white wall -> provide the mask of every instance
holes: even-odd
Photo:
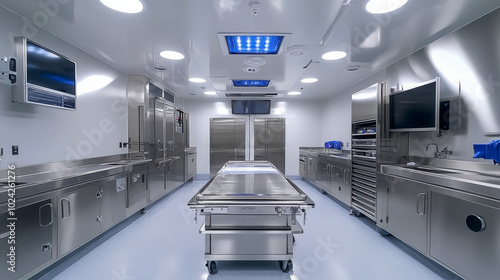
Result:
[[[42,29],[37,27],[18,16],[0,7],[0,56],[16,56],[10,39],[13,34],[24,36],[69,58],[76,62],[77,68],[77,111],[72,111],[36,105],[12,103],[12,86],[0,84],[0,148],[4,149],[0,169],[5,169],[9,163],[20,166],[73,159],[94,157],[126,153],[127,149],[119,148],[118,142],[128,142],[127,120],[128,116],[126,92],[126,75],[110,66]],[[103,88],[85,93],[81,82],[93,75],[103,75],[110,78],[111,82]],[[10,151],[12,145],[19,145],[19,155],[13,156]]]
[[[352,110],[351,112],[352,94],[353,94],[374,84],[380,82],[385,82],[386,78],[386,72],[384,70],[378,72],[363,80],[356,83],[356,84],[349,87],[330,97],[323,102],[322,114],[321,139],[320,143],[321,145],[325,142],[335,140],[342,141],[344,144],[343,150],[351,150],[351,118]]]
[[[286,119],[286,138],[285,175],[294,176],[298,175],[298,163],[299,147],[308,146],[321,146],[321,101],[285,101],[273,100],[272,103],[271,115],[261,115],[269,117],[281,117]],[[217,100],[212,101],[192,100],[187,99],[180,102],[186,112],[190,114],[191,124],[190,147],[197,147],[197,174],[210,174],[209,161],[209,119],[216,117],[242,117],[239,115],[232,115],[230,100],[221,101]]]

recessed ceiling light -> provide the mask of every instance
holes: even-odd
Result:
[[[400,8],[405,5],[408,1],[409,0],[370,0],[366,5],[366,9],[369,13],[376,14],[388,13],[396,10]]]
[[[300,81],[303,83],[314,83],[318,81],[318,79],[316,78],[305,78]]]
[[[189,81],[195,83],[202,83],[206,82],[206,80],[202,78],[189,78]]]
[[[228,46],[229,54],[277,54],[280,48],[282,42],[285,36],[267,35],[249,35],[231,36],[227,35],[229,36],[225,36],[227,45]]]
[[[102,4],[114,10],[125,13],[138,13],[142,11],[143,9],[143,4],[138,0],[100,0]]]
[[[184,55],[178,52],[172,51],[162,51],[159,55],[167,59],[174,60],[182,60],[184,57]]]
[[[299,95],[302,93],[298,91],[292,91],[287,93],[289,94],[287,95]]]
[[[214,91],[205,91],[204,94],[207,95],[215,95],[218,94]]]
[[[346,52],[342,51],[332,51],[325,53],[322,55],[322,59],[327,60],[336,60],[344,58],[347,55]]]

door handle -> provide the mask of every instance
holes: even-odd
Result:
[[[43,228],[46,227],[50,226],[53,222],[53,205],[50,203],[49,203],[42,205],[39,209],[39,226]],[[50,219],[51,220],[47,223],[45,225],[43,220],[42,222],[42,217],[43,217],[45,212],[44,210],[47,206],[48,208]]]
[[[425,215],[426,201],[426,193],[421,193],[417,195],[417,208],[416,210],[418,215]],[[422,208],[422,211],[419,210]],[[420,206],[423,205],[423,207]]]
[[[66,219],[70,217],[71,213],[70,206],[70,201],[68,199],[64,198],[62,199],[61,200],[61,217],[62,219]]]
[[[96,197],[99,199],[100,198],[102,198],[103,194],[103,189],[99,189],[101,190],[96,193]]]

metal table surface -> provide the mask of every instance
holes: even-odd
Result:
[[[230,161],[223,167],[211,181],[196,194],[190,202],[190,205],[212,201],[220,203],[240,203],[247,201],[254,203],[258,201],[264,202],[279,201],[285,201],[303,204],[311,204],[312,202],[303,192],[292,183],[277,169],[270,162],[260,161]]]

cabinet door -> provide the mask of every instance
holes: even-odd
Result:
[[[392,177],[388,177],[389,188],[388,203],[388,231],[400,239],[414,248],[425,254],[427,246],[427,189],[427,185],[413,181],[400,179]]]
[[[430,241],[430,255],[437,260],[446,265],[468,279],[495,280],[500,278],[500,202],[489,199],[470,196],[459,198],[440,193],[432,192],[430,222],[431,226]],[[459,192],[454,192],[456,196]]]
[[[13,221],[7,220],[12,217],[6,212],[0,214],[0,218],[2,221],[2,228],[0,238],[0,247],[2,264],[0,272],[0,279],[16,279],[52,259],[56,256],[52,251],[53,242],[52,239],[52,232],[54,216],[52,200],[48,199],[15,209],[15,217],[17,220]],[[15,246],[15,272],[8,271],[9,265],[11,250],[11,246]],[[12,221],[14,224],[12,230],[8,226]],[[12,235],[16,239],[9,239]],[[22,204],[18,200],[17,205]]]
[[[103,183],[102,184],[103,193],[101,198],[101,216],[102,214],[101,230],[103,231],[107,229],[116,224],[125,218],[126,202],[126,197],[127,181],[128,177],[124,177],[115,180],[111,180]]]
[[[318,187],[324,190],[327,190],[327,178],[328,180],[328,186],[329,184],[329,179],[327,176],[327,170],[329,167],[329,165],[325,162],[321,160],[319,160],[317,166],[316,174],[315,176],[317,184]]]
[[[336,197],[336,193],[338,188],[338,175],[337,177],[338,171],[338,167],[332,164],[330,164],[329,177],[330,181],[330,185],[328,191],[332,196]]]
[[[61,257],[79,246],[85,243],[101,232],[100,220],[101,206],[98,197],[102,195],[102,190],[100,185],[86,186],[75,192],[59,196],[58,201],[59,206],[58,221],[58,256]]]
[[[339,168],[339,189],[338,199],[342,202],[347,205],[350,205],[351,195],[350,180],[350,176],[349,171],[348,169],[344,167],[345,168]]]

